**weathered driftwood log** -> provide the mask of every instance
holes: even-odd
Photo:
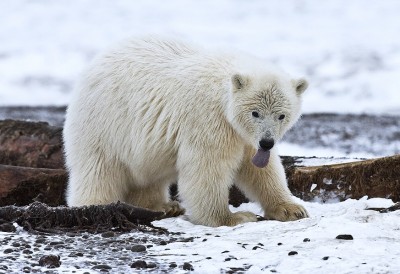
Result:
[[[62,144],[62,128],[50,126],[44,122],[33,122],[9,120],[0,120],[0,164],[8,165],[23,166],[39,168],[50,168],[55,169],[64,167]]]
[[[400,201],[400,154],[394,156],[367,160],[348,163],[321,166],[301,167],[292,167],[287,169],[289,187],[295,196],[299,197],[305,200],[319,199],[323,201],[334,199],[344,200],[348,198],[358,199],[366,195],[369,197],[377,197],[388,198],[396,201]]]
[[[396,202],[400,200],[400,155],[375,159],[341,164],[320,166],[304,167],[293,165],[288,165],[287,170],[289,187],[294,195],[308,201],[314,199],[325,201],[332,199],[344,200],[348,198],[360,198],[364,196],[389,198]],[[67,179],[67,175],[65,170],[40,169],[0,165],[0,206],[13,204],[18,205],[26,205],[34,201],[40,201],[52,205],[65,205],[64,195]],[[230,204],[237,206],[248,201],[238,189],[233,187],[230,194]],[[172,187],[172,195],[176,194],[176,188]],[[297,162],[298,157],[291,162]]]
[[[63,169],[64,165],[62,147],[62,128],[50,126],[46,123],[5,120],[0,122],[0,164],[35,167],[31,168],[0,166],[0,206],[8,204],[25,205],[35,200],[41,201],[53,205],[65,205],[64,192],[66,185],[67,175]],[[295,195],[306,200],[317,198],[325,201],[331,198],[337,198],[341,200],[348,198],[359,198],[366,195],[370,197],[381,197],[390,198],[396,201],[400,201],[400,155],[396,156],[364,161],[327,166],[305,167],[300,166],[305,157],[297,157],[283,156],[282,160],[288,176],[289,187]],[[231,188],[230,203],[236,206],[248,200],[235,188]],[[49,169],[33,169],[38,167]]]
[[[35,168],[0,165],[0,206],[11,205],[26,205],[36,200],[52,205],[61,205],[65,204],[64,195],[66,185],[67,177],[66,171],[62,169],[49,169]]]
[[[75,207],[50,207],[45,204],[39,202],[35,202],[26,207],[8,206],[0,207],[0,220],[8,222],[16,222],[21,226],[28,230],[38,230],[45,231],[50,229],[61,230],[89,229],[96,232],[117,228],[126,231],[134,228],[138,228],[138,224],[151,226],[152,221],[163,218],[165,214],[162,212],[157,212],[137,207],[127,204],[118,202],[106,205]]]

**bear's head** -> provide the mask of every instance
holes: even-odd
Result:
[[[253,159],[253,164],[259,167],[265,167],[268,163],[270,151],[274,146],[283,136],[286,131],[291,128],[300,116],[301,100],[302,95],[308,86],[307,80],[301,79],[292,79],[285,74],[276,73],[253,74],[249,75],[237,73],[231,77],[231,90],[229,96],[228,118],[235,129],[242,137],[245,140],[257,150],[257,152]]]

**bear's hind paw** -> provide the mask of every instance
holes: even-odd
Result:
[[[185,208],[181,207],[180,203],[176,201],[171,201],[167,203],[166,203],[163,207],[165,214],[166,217],[176,217],[184,214],[185,212]]]
[[[245,223],[250,222],[256,222],[259,220],[256,214],[255,214],[251,212],[244,211],[240,211],[240,212],[233,213],[229,219],[227,225],[230,226],[234,226]]]

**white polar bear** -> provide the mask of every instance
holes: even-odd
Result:
[[[261,60],[242,54],[234,54],[205,50],[178,41],[151,37],[142,39],[131,39],[97,59],[80,84],[68,108],[64,132],[66,163],[70,173],[67,195],[68,205],[73,206],[110,203],[118,200],[155,210],[164,210],[172,214],[180,213],[181,209],[169,200],[168,190],[171,183],[177,182],[180,196],[192,222],[209,226],[230,226],[258,220],[256,215],[250,212],[231,213],[228,207],[229,189],[234,183],[250,198],[260,203],[265,212],[265,217],[283,221],[294,220],[309,216],[304,208],[294,202],[288,188],[283,167],[274,145],[295,122],[299,118],[302,92],[307,88],[307,82],[302,79],[296,80]]]

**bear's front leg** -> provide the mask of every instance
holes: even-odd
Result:
[[[179,195],[182,199],[190,219],[193,223],[198,224],[215,227],[220,226],[233,226],[244,223],[257,221],[257,217],[254,213],[248,212],[240,212],[232,213],[229,209],[228,200],[229,202],[229,189],[232,184],[233,173],[237,168],[241,158],[236,155],[230,155],[233,157],[225,157],[228,155],[219,155],[220,151],[202,151],[191,148],[185,150],[179,154],[177,166],[179,175],[178,182]]]
[[[263,168],[259,168],[253,165],[250,158],[253,156],[253,150],[247,148],[241,168],[239,170],[236,180],[236,184],[241,190],[245,192],[246,196],[260,203],[264,210],[264,218],[282,221],[291,221],[307,217],[309,216],[305,208],[293,201],[292,196],[288,188],[285,174],[283,166],[279,157],[273,149],[271,152],[269,162],[267,166]]]

